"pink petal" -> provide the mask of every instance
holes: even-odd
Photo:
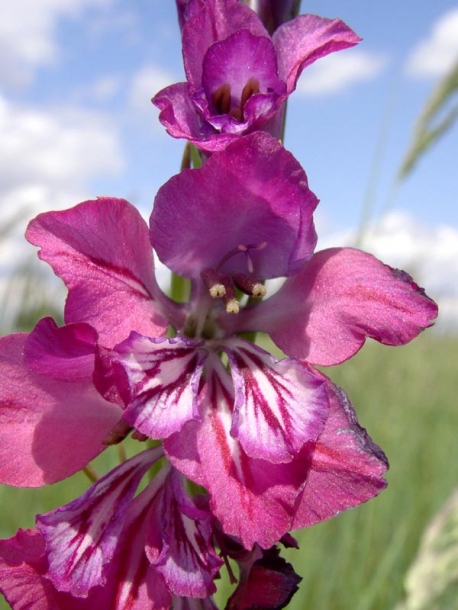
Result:
[[[59,327],[51,317],[40,320],[28,337],[25,346],[24,355],[26,364],[37,373],[66,381],[74,381],[91,377],[94,369],[94,357],[97,333],[90,325],[82,323]]]
[[[11,335],[0,340],[0,480],[4,483],[17,486],[40,486],[61,480],[80,470],[92,459],[106,448],[102,443],[102,439],[120,418],[122,411],[116,406],[104,400],[96,390],[90,376],[74,381],[65,381],[36,373],[24,364],[23,357],[27,335]]]
[[[120,465],[98,481],[83,495],[69,504],[37,517],[37,527],[45,539],[49,568],[48,576],[58,590],[70,592],[76,597],[86,597],[92,587],[105,584],[104,565],[110,562],[115,552],[118,539],[124,523],[129,505],[143,475],[163,454],[160,447],[141,453]]]
[[[68,210],[41,214],[30,223],[26,235],[29,242],[41,247],[39,256],[51,265],[57,275],[63,279],[69,290],[64,318],[69,322],[88,322],[97,330],[101,344],[110,347],[126,338],[132,329],[151,336],[164,336],[168,324],[156,300],[161,298],[154,276],[153,256],[146,226],[138,211],[126,201],[119,199],[101,198],[94,201],[88,201]]]
[[[413,339],[425,328],[431,325],[437,314],[437,306],[414,282],[407,273],[390,268],[371,255],[352,248],[323,250],[313,256],[297,275],[287,280],[281,290],[271,298],[261,303],[244,318],[239,313],[237,332],[255,328],[269,333],[277,345],[288,355],[319,365],[328,366],[341,363],[355,354],[369,337],[388,345],[402,345]]]
[[[298,454],[304,443],[316,440],[322,430],[328,413],[329,405],[327,393],[322,378],[318,377],[307,365],[293,359],[274,360],[270,354],[248,342],[235,339],[227,342],[232,375],[236,394],[236,399],[231,428],[231,435],[239,441],[247,455],[253,458],[266,460],[274,463],[289,462]]]
[[[283,24],[274,32],[272,39],[277,50],[278,72],[280,78],[286,82],[288,94],[295,89],[297,81],[303,69],[318,59],[334,52],[356,45],[361,39],[344,23],[337,19],[332,20],[309,14],[299,16],[294,19]]]
[[[181,429],[186,421],[199,418],[197,403],[197,391],[206,354],[198,348],[202,343],[179,338],[169,339],[152,339],[133,333],[131,337],[116,348],[112,355],[113,362],[124,370],[125,375],[121,379],[121,383],[127,381],[128,387],[124,391],[120,389],[127,406],[123,417],[142,433],[156,439],[164,438]]]
[[[388,485],[382,476],[388,468],[388,462],[382,451],[370,438],[358,422],[353,408],[344,391],[329,381],[327,382],[331,403],[331,411],[323,432],[315,446],[310,449],[312,460],[310,469],[304,489],[296,507],[293,529],[300,529],[330,518],[343,511],[356,506],[379,494]]]
[[[162,514],[162,549],[145,549],[152,563],[163,576],[168,587],[176,596],[206,598],[217,590],[213,580],[223,562],[217,555],[212,544],[214,518],[210,512],[197,507],[183,487],[183,476],[172,470],[164,487]]]
[[[56,600],[55,590],[50,581],[42,577],[47,572],[47,562],[45,556],[45,543],[40,533],[32,530],[19,530],[15,536],[8,540],[0,540],[0,590],[13,610],[59,610],[63,607]]]

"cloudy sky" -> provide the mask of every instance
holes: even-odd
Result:
[[[24,0],[0,0],[0,221],[3,225],[20,213],[24,223],[40,210],[70,207],[79,201],[99,195],[123,196],[139,206],[147,217],[157,188],[179,169],[183,143],[166,136],[149,98],[166,85],[183,79],[179,36],[173,0]],[[304,166],[312,188],[321,200],[317,221],[323,247],[351,242],[364,217],[373,225],[366,233],[364,246],[391,264],[417,269],[418,279],[434,297],[458,300],[458,181],[457,168],[458,128],[454,128],[420,162],[414,174],[394,189],[395,176],[408,145],[415,121],[436,81],[444,75],[458,57],[458,4],[450,0],[387,0],[383,2],[303,0],[303,10],[345,20],[364,40],[357,48],[327,57],[305,71],[290,102],[285,144]],[[20,257],[24,245],[2,242],[1,255],[3,262]]]

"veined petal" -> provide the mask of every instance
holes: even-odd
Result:
[[[67,591],[78,597],[86,597],[91,588],[105,583],[104,565],[112,559],[128,508],[141,479],[154,462],[163,456],[162,448],[158,447],[141,453],[123,463],[98,481],[82,496],[67,505],[37,517],[37,527],[45,539],[49,568],[48,576],[59,591]]]
[[[351,248],[334,248],[316,253],[296,276],[288,279],[280,290],[272,297],[262,302],[250,312],[238,314],[237,332],[255,329],[268,332],[276,344],[287,354],[299,359],[304,359],[313,364],[327,366],[339,364],[355,354],[369,337],[388,345],[401,345],[410,341],[431,324],[437,314],[437,306],[412,279],[408,274],[385,265],[370,254]]]
[[[198,349],[203,343],[180,338],[166,339],[155,339],[142,336],[133,332],[128,339],[116,347],[112,354],[112,360],[124,370],[126,384],[126,388],[119,387],[126,404],[124,418],[142,433],[156,439],[164,438],[181,429],[186,421],[199,418],[197,403],[197,393],[202,370],[206,355],[206,351]]]
[[[68,210],[41,214],[30,223],[26,235],[29,242],[41,247],[39,256],[50,264],[57,275],[63,279],[69,290],[65,312],[66,322],[88,322],[97,330],[101,344],[109,348],[126,338],[132,330],[153,336],[164,336],[168,323],[157,301],[166,301],[156,284],[152,251],[146,226],[138,211],[131,204],[121,199],[101,198],[94,201],[88,201]]]
[[[0,338],[0,480],[4,483],[17,486],[39,486],[55,482],[67,477],[82,469],[87,463],[107,447],[102,444],[102,439],[121,417],[122,411],[119,407],[105,400],[96,390],[92,381],[92,375],[83,376],[88,362],[81,363],[78,350],[69,353],[75,357],[75,375],[78,379],[70,381],[53,378],[47,374],[40,374],[29,368],[24,362],[23,356],[29,338],[24,333]],[[39,323],[40,332],[47,323]],[[35,331],[29,336],[33,344]],[[65,366],[71,368],[71,357]]]
[[[183,597],[178,597],[174,596],[172,606],[170,610],[218,610],[217,606],[211,597],[203,599]]]
[[[147,487],[130,503],[113,559],[105,566],[106,580],[105,585],[92,587],[86,598],[77,598],[68,593],[56,590],[48,576],[48,565],[45,541],[40,532],[32,530],[20,531],[10,540],[0,541],[0,589],[14,610],[91,610],[95,608],[115,610],[170,610],[172,599],[162,577],[150,564],[145,553],[145,532],[153,519],[160,530],[160,519],[159,510],[163,484],[170,467],[165,465]],[[202,606],[206,610],[212,607]]]
[[[306,175],[297,161],[277,140],[265,133],[259,132],[238,139],[222,151],[214,153],[200,169],[186,170],[173,177],[158,191],[150,221],[152,243],[160,259],[177,274],[200,280],[201,272],[209,268],[227,275],[250,272],[258,280],[289,275],[296,272],[312,254],[316,243],[316,236],[312,216],[318,201],[308,187]],[[201,235],[202,239],[196,240],[196,234]]]
[[[162,514],[162,549],[146,546],[146,552],[152,563],[163,576],[168,587],[176,596],[205,598],[217,590],[213,580],[223,562],[216,554],[212,542],[214,518],[210,511],[198,508],[183,488],[183,476],[176,471],[172,470],[164,487]]]
[[[199,464],[199,481],[210,493],[210,507],[214,515],[221,522],[224,533],[238,537],[247,550],[257,543],[264,548],[272,546],[289,530],[294,516],[294,504],[307,476],[311,456],[304,454],[286,464],[277,464],[248,457],[239,443],[230,434],[234,398],[229,374],[221,366],[215,374],[207,365],[206,385],[201,395],[202,407],[206,411],[202,422],[188,422],[179,435],[188,446],[197,445]],[[183,465],[190,466],[181,454],[176,461],[173,452],[178,443],[169,443],[167,439],[163,444],[168,457],[178,469]]]
[[[361,39],[344,23],[337,19],[332,20],[309,14],[299,16],[294,19],[283,24],[274,32],[272,39],[277,51],[278,69],[279,77],[286,82],[288,94],[294,90],[298,79],[303,69],[318,59],[334,52],[356,45]]]
[[[304,452],[310,451],[312,462],[305,486],[296,506],[293,529],[300,529],[328,519],[345,510],[356,506],[379,494],[388,485],[383,477],[388,468],[388,462],[383,452],[371,439],[358,422],[353,407],[342,389],[327,380],[331,409],[324,429],[315,446],[304,447]]]
[[[250,343],[239,339],[233,339],[226,342],[235,390],[235,406],[232,420],[231,435],[240,442],[245,452],[251,457],[277,463],[290,461],[297,455],[304,444],[317,439],[323,428],[329,409],[329,402],[323,379],[315,374],[307,365],[293,359],[274,360],[269,353]]]

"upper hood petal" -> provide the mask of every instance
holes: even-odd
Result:
[[[316,241],[312,215],[318,201],[309,189],[305,173],[296,159],[268,134],[259,132],[240,139],[228,146],[226,150],[214,153],[200,169],[186,170],[173,177],[158,190],[150,222],[152,243],[160,259],[177,274],[198,279],[203,270],[210,268],[227,275],[251,271],[257,280],[294,274],[312,254]]]

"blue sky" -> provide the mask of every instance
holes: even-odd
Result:
[[[18,210],[24,210],[24,220],[41,210],[69,207],[84,199],[102,195],[127,197],[147,215],[157,190],[179,167],[184,142],[172,140],[158,122],[150,97],[162,87],[183,78],[179,37],[173,0],[24,0],[0,0],[0,49],[3,59],[0,71],[0,217],[4,222]],[[458,4],[449,0],[387,0],[383,2],[303,0],[302,10],[345,20],[364,40],[357,48],[336,54],[306,70],[290,103],[285,144],[304,166],[311,186],[321,200],[316,218],[323,245],[349,243],[360,221],[364,202],[370,199],[372,227],[364,245],[389,263],[420,269],[420,280],[434,296],[448,293],[458,299],[458,225],[457,128],[452,129],[420,162],[417,169],[393,194],[393,181],[410,139],[414,123],[433,86],[458,56]],[[3,246],[2,259],[19,255],[16,245]]]

